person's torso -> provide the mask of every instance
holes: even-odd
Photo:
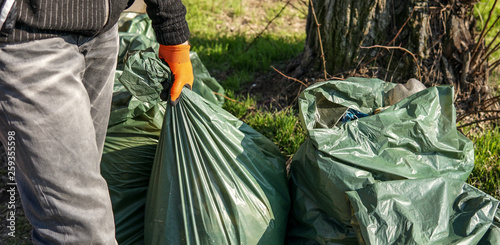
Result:
[[[0,37],[0,42],[21,42],[45,38],[60,35],[66,33],[74,33],[89,36],[93,36],[109,29],[116,23],[121,13],[134,0],[17,0],[16,5],[17,16],[14,30],[10,35]]]

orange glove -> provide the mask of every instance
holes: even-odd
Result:
[[[159,58],[164,60],[170,68],[173,74],[174,78],[174,82],[171,88],[170,93],[170,101],[173,105],[177,104],[179,97],[184,86],[189,87],[187,88],[192,89],[194,77],[193,76],[193,71],[191,61],[189,55],[190,45],[185,44],[175,45],[160,45],[159,52]]]

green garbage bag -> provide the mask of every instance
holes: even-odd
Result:
[[[352,205],[355,216],[353,222],[355,228],[360,231],[360,244],[460,244],[469,245],[478,243],[488,231],[493,222],[498,207],[499,201],[462,181],[439,177],[441,178],[426,178],[420,179],[379,182],[357,190],[345,192]]]
[[[152,27],[152,23],[147,14],[143,14],[127,12],[123,12],[120,16],[118,23],[119,49],[117,63],[117,70],[123,70],[125,61],[127,58],[127,54],[133,51],[145,50],[149,48],[153,48],[153,50],[158,50],[160,44],[156,41],[156,37]]]
[[[453,105],[453,89],[449,87],[433,87],[412,95],[378,114],[372,115],[377,108],[386,106],[387,92],[396,85],[376,79],[350,78],[344,81],[331,81],[315,84],[302,93],[299,99],[300,119],[309,136],[292,158],[290,188],[292,204],[287,240],[291,244],[357,244],[358,240],[352,225],[351,207],[346,196],[346,191],[353,191],[381,181],[443,177],[465,181],[473,168],[474,155],[472,142],[456,130],[455,113]],[[340,119],[348,108],[371,115],[344,123]]]
[[[139,101],[129,93],[119,82],[115,80],[115,87],[110,121],[105,141],[101,163],[101,173],[106,180],[108,184],[115,219],[116,237],[119,244],[143,244],[144,239],[143,235],[144,211],[147,189],[149,182],[152,165],[154,158],[165,110],[165,103],[152,104]]]
[[[162,91],[161,82],[171,80],[171,75],[168,67],[160,60],[152,49],[147,50],[131,53],[123,66],[125,70],[117,70],[116,74],[110,120],[104,146],[101,164],[101,173],[108,183],[115,219],[116,237],[119,244],[144,244],[144,214],[147,190],[151,171],[160,134],[167,102],[160,101],[156,94]],[[194,84],[194,91],[201,94],[207,99],[218,105],[223,103],[222,96],[214,96],[213,91],[223,95],[223,89],[209,74],[195,53],[191,52],[191,57],[193,65],[195,79]],[[123,86],[121,81],[132,89],[144,91],[140,96],[134,96]],[[152,87],[148,84],[149,79],[154,79],[158,86]]]
[[[227,244],[283,244],[288,211],[290,203],[286,180],[285,161],[277,147],[268,139],[220,108],[223,102],[223,91],[219,84],[212,78],[195,53],[190,53],[195,77],[193,91],[183,90],[182,99],[174,109],[168,104],[166,118],[149,187],[146,222],[146,244],[194,243]],[[135,54],[128,58],[130,50],[142,49],[148,46],[155,47],[154,39],[143,32],[150,21],[142,15],[130,20],[136,24],[124,24],[123,28],[128,31],[125,35],[121,35],[123,52],[120,57],[127,58],[127,64],[122,65],[129,74],[121,74],[120,81],[134,94],[134,98],[147,104],[154,104],[158,101],[164,74],[168,74],[164,67],[157,64],[153,52]],[[188,128],[171,126],[178,119],[198,127]],[[206,171],[186,178],[174,174],[188,167],[185,173],[196,174],[198,170]],[[191,155],[196,162],[184,162],[174,154]],[[174,135],[181,136],[182,141],[170,141]],[[181,184],[196,188],[176,188]],[[132,178],[128,180],[124,178],[123,183],[131,182]],[[132,30],[126,25],[139,27]],[[120,167],[129,165],[116,162]],[[198,144],[197,148],[192,147],[193,142]],[[198,135],[202,138],[191,138]],[[116,171],[117,176],[122,171]]]
[[[284,244],[290,202],[287,185],[285,159],[274,143],[215,104],[188,89],[184,89],[179,103],[175,106],[167,105],[164,121],[149,186],[146,208],[145,234],[146,244]]]
[[[152,27],[152,22],[148,15],[146,14],[130,12],[123,12],[120,16],[118,23],[118,30],[121,35],[126,33],[131,34],[139,34],[152,41],[156,41],[156,36]]]
[[[500,208],[497,208],[496,214],[492,224],[487,232],[478,244],[483,245],[491,245],[500,244]]]

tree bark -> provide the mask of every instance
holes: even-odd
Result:
[[[307,35],[300,71],[325,71],[330,75],[338,77],[356,76],[375,77],[391,82],[405,82],[411,78],[416,78],[428,86],[445,84],[455,86],[458,98],[459,111],[464,111],[477,101],[488,97],[487,77],[488,69],[487,62],[480,62],[485,52],[483,42],[476,43],[474,30],[475,22],[471,12],[476,0],[310,0],[306,29]],[[323,63],[323,52],[326,64]]]
[[[321,56],[320,41],[317,29],[317,24],[312,13],[313,9],[315,11],[320,29],[321,40],[326,61],[326,69],[329,73],[334,74],[353,70],[377,57],[377,59],[381,57],[380,48],[373,48],[374,45],[395,47],[405,43],[402,47],[414,54],[419,59],[429,58],[428,43],[430,28],[428,0],[408,0],[404,1],[394,0],[311,0],[306,30],[307,36],[304,53],[305,61],[302,65],[311,64],[317,69],[324,69],[318,61]],[[405,72],[414,76],[418,75],[417,65],[409,53],[401,49],[394,48],[391,55],[397,58],[407,56],[403,61],[405,68]],[[398,63],[399,70],[402,65]]]
[[[387,39],[384,30],[388,28],[391,17],[388,7],[394,0],[313,0],[309,6],[309,13],[306,28],[307,36],[304,57],[306,62],[303,64],[312,63],[316,69],[323,69],[320,58],[321,54],[319,36],[317,30],[317,24],[320,24],[320,32],[326,63],[326,70],[330,73],[336,73],[345,70],[355,68],[360,56],[374,52],[368,52],[360,50],[360,46],[370,46],[374,44],[380,44]],[[315,11],[318,22],[317,23],[311,11]]]

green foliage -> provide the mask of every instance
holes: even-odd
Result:
[[[226,99],[223,108],[242,120],[247,124],[274,142],[287,157],[291,157],[297,150],[306,137],[305,132],[300,125],[299,120],[294,110],[288,108],[278,111],[271,108],[264,110],[255,110],[256,102],[252,97],[248,96],[247,97],[235,96],[233,91],[227,91],[226,94],[231,99]]]
[[[240,85],[249,82],[253,80],[253,74],[245,70],[237,70],[232,73],[232,75],[228,76],[222,85],[227,89],[229,89],[235,91],[239,91],[240,89]]]
[[[498,127],[492,130],[488,130],[483,133],[478,135],[474,135],[470,137],[475,143],[475,166],[467,182],[487,193],[497,198],[500,198],[500,141],[499,143],[500,135],[500,129]]]
[[[292,109],[285,109],[280,111],[275,110],[265,111],[255,111],[251,117],[247,117],[244,121],[249,125],[273,141],[284,153],[288,157],[292,156],[297,151],[299,147],[305,139],[305,133],[300,125],[299,120]]]
[[[285,3],[277,1],[263,1],[258,3],[262,6],[255,6],[255,1],[230,0],[224,1],[210,0],[208,1],[184,0],[187,10],[187,20],[190,27],[191,35],[190,42],[192,46],[192,50],[197,52],[211,74],[227,89],[240,91],[240,86],[253,80],[256,74],[271,71],[271,65],[296,57],[303,49],[305,38],[305,30],[295,28],[291,30],[293,22],[291,18],[305,19],[307,17],[302,12],[296,10],[290,6],[286,7],[282,13],[283,18],[276,18],[266,30],[269,22],[282,10]]]
[[[276,28],[270,27],[273,35],[284,37],[297,36],[297,34],[305,36],[305,29],[290,31],[289,27],[295,24],[293,20],[301,19],[305,20],[307,16],[307,5],[297,2],[292,5],[285,6],[285,1],[276,0],[266,1],[223,0],[225,1],[215,0],[200,1],[198,0],[182,0],[187,10],[186,18],[193,35],[211,39],[223,35],[234,35],[253,36],[260,31],[283,9],[281,13],[280,18],[276,18],[272,23]]]
[[[232,90],[226,90],[226,96],[230,99],[226,99],[224,103],[223,108],[224,109],[232,114],[238,118],[241,119],[246,116],[247,116],[248,112],[254,109],[256,105],[256,101],[248,95],[245,99],[240,96],[237,97]]]
[[[213,37],[217,35],[216,27],[222,25],[226,25],[226,17],[241,16],[243,7],[241,0],[224,0],[226,1],[214,0],[201,1],[193,0],[184,0],[183,2],[187,10],[186,20],[187,19],[191,32],[195,34],[200,34],[206,37]]]

